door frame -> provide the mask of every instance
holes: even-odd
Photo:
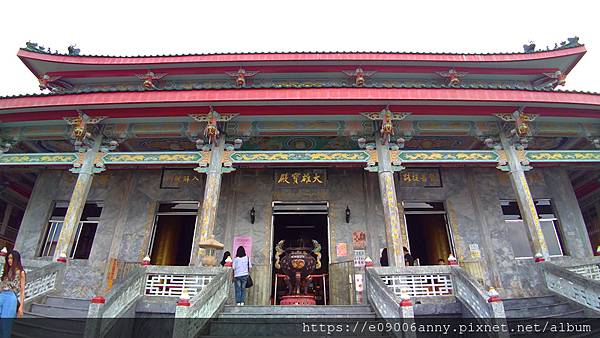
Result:
[[[162,216],[175,215],[195,215],[194,227],[193,238],[195,238],[196,232],[199,229],[196,229],[196,225],[198,214],[197,212],[160,212],[158,211],[161,204],[165,204],[172,203],[174,204],[179,203],[184,203],[188,204],[197,203],[198,205],[198,211],[202,205],[199,201],[167,200],[163,201],[157,201],[156,203],[155,214],[153,219],[153,223],[150,240],[148,244],[147,255],[151,257],[154,243],[156,230],[158,223],[158,217],[162,215]],[[190,261],[191,263],[194,253],[194,243],[192,243],[190,254]]]
[[[330,218],[330,205],[329,201],[291,201],[273,200],[271,204],[271,218],[270,235],[269,262],[269,276],[269,290],[271,290],[273,280],[271,279],[274,273],[273,255],[274,245],[274,220],[276,215],[274,212],[274,208],[276,204],[284,203],[287,204],[308,205],[313,204],[325,204],[327,207],[326,220],[327,218],[327,234],[328,256],[328,265],[331,264],[331,247]],[[276,295],[272,295],[273,297],[273,303],[276,303]],[[329,292],[328,288],[325,292]]]
[[[438,214],[443,215],[445,224],[446,232],[450,249],[452,255],[456,256],[456,251],[452,229],[448,215],[446,201],[434,200],[426,200],[419,199],[415,200],[402,200],[404,224],[407,241],[405,245],[411,253],[410,241],[410,237],[408,229],[408,225],[406,215],[417,215]],[[445,211],[409,211],[407,212],[404,208],[404,204],[405,202],[442,203]]]

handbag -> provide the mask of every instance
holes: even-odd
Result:
[[[251,274],[248,274],[246,283],[245,288],[249,288],[253,286],[254,284],[252,279],[250,275]],[[248,260],[248,273],[250,270],[249,261],[249,257]]]

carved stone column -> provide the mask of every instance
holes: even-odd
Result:
[[[383,206],[389,262],[390,266],[400,267],[405,266],[403,248],[403,244],[400,227],[401,226],[400,219],[401,215],[397,204],[397,200],[393,172],[394,174],[391,158],[389,146],[385,144],[380,134],[376,134],[376,145],[378,160],[378,172],[380,188],[380,193]]]
[[[535,206],[535,203],[532,196],[524,173],[524,169],[519,158],[517,151],[513,143],[501,132],[500,139],[505,153],[509,171],[509,175],[510,181],[516,196],[521,215],[526,226],[528,238],[534,255],[540,253],[546,260],[549,255],[548,247],[544,238]]]
[[[93,143],[85,152],[83,156],[83,160],[80,167],[71,169],[72,172],[78,173],[78,177],[68,206],[61,231],[54,254],[54,260],[58,259],[62,253],[65,253],[68,257],[75,239],[75,234],[80,221],[81,217],[91,186],[94,174],[104,170],[96,167],[96,161],[102,141],[102,135],[99,135],[94,138]]]
[[[224,135],[218,138],[217,144],[213,146],[210,152],[210,161],[208,167],[202,206],[198,211],[198,215],[196,219],[192,251],[193,253],[190,265],[200,266],[203,252],[198,246],[199,243],[208,239],[213,234],[215,225],[221,187],[222,173],[222,162],[225,145],[225,138]]]

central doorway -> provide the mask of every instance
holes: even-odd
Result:
[[[279,277],[283,272],[275,268],[275,247],[280,240],[285,240],[284,248],[298,245],[298,240],[303,240],[307,247],[312,247],[312,240],[316,240],[321,246],[321,267],[312,273],[313,278],[309,286],[308,293],[314,294],[318,305],[326,305],[328,296],[329,242],[328,202],[273,202],[273,218],[272,259],[271,298],[274,305],[280,304],[280,297],[286,294],[286,288],[283,279]]]
[[[404,209],[408,239],[408,249],[415,261],[414,265],[433,265],[446,264],[448,256],[454,252],[452,236],[447,219],[443,202],[426,202],[404,201]]]
[[[188,266],[190,262],[195,226],[199,202],[182,201],[184,202],[168,202],[160,203],[155,218],[154,226],[150,243],[149,254],[152,265]]]

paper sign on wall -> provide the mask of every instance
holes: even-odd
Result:
[[[362,231],[357,231],[353,232],[353,249],[358,250],[365,250],[366,248],[366,233]]]
[[[471,258],[476,259],[482,258],[481,257],[481,253],[478,244],[469,244],[469,249]]]
[[[252,256],[252,237],[250,236],[235,236],[233,242],[232,249],[233,251],[231,252],[233,257],[237,256],[236,255],[237,249],[239,246],[243,246],[245,250],[247,256],[251,258]]]
[[[365,265],[366,251],[364,250],[354,250],[354,266],[357,267],[364,267]]]
[[[336,244],[336,253],[337,257],[346,257],[347,255],[347,243],[342,242]]]

